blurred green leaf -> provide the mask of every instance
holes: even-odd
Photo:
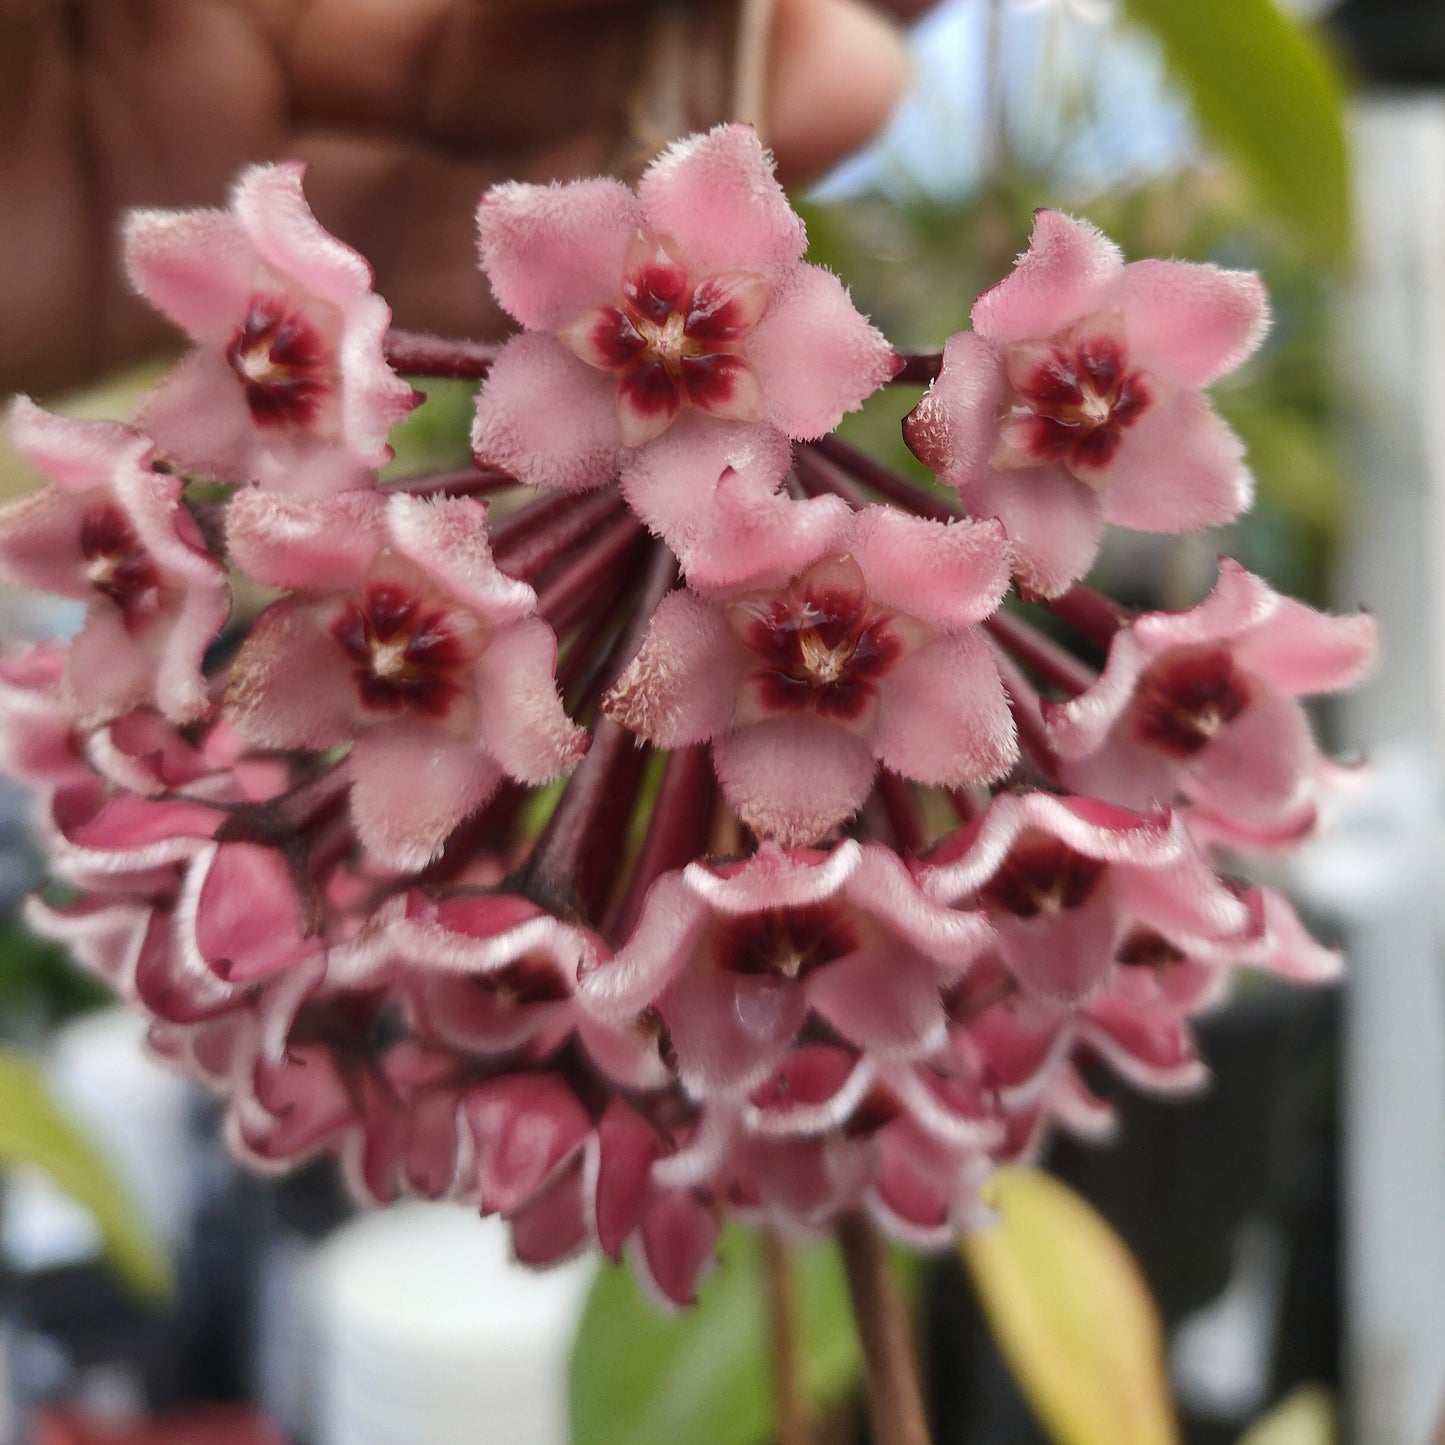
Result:
[[[171,1266],[162,1248],[141,1224],[126,1190],[86,1136],[54,1103],[38,1062],[14,1050],[0,1050],[0,1165],[31,1165],[45,1172],[64,1192],[91,1211],[100,1229],[107,1257],[117,1274],[139,1294],[163,1298],[175,1289]]]
[[[1333,1393],[1321,1384],[1301,1385],[1251,1426],[1239,1440],[1238,1445],[1334,1445],[1338,1438],[1337,1410]]]
[[[1309,29],[1268,0],[1125,0],[1126,14],[1160,38],[1173,75],[1190,98],[1205,133],[1240,163],[1256,184],[1261,200],[1284,218],[1312,251],[1333,259],[1343,258],[1349,247],[1349,200],[1341,77],[1327,49]]]
[[[752,1445],[769,1440],[775,1427],[768,1324],[761,1245],[757,1235],[734,1225],[722,1235],[720,1268],[702,1285],[695,1309],[665,1316],[643,1294],[627,1268],[604,1265],[595,1282],[582,1319],[571,1362],[572,1445]],[[843,1397],[861,1377],[862,1366],[842,1267],[835,1248],[827,1243],[796,1252],[794,1266],[805,1390],[817,1409],[825,1408]]]
[[[965,1235],[960,1248],[994,1337],[1027,1399],[1057,1445],[1176,1445],[1180,1438],[1163,1368],[1163,1328],[1155,1305],[1133,1255],[1103,1217],[1064,1184],[1040,1170],[1009,1168],[998,1171],[989,1185],[998,1223]]]

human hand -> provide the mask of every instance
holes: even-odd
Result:
[[[231,177],[248,162],[281,155],[309,159],[308,196],[324,225],[368,255],[400,325],[482,336],[503,325],[476,265],[472,217],[476,198],[487,185],[506,178],[539,181],[597,170],[627,127],[629,101],[655,0],[0,0],[0,366],[0,390],[44,391],[68,385],[165,344],[165,331],[127,289],[114,256],[116,218],[127,206],[219,204]],[[765,112],[783,176],[794,180],[817,174],[863,143],[885,120],[907,81],[906,51],[885,11],[904,18],[928,8],[929,0],[778,0],[769,37]]]

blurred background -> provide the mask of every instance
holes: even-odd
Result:
[[[1209,587],[1218,550],[1318,606],[1375,611],[1386,645],[1372,684],[1318,719],[1333,749],[1372,760],[1370,783],[1339,806],[1332,830],[1281,876],[1321,935],[1343,942],[1352,966],[1338,992],[1250,986],[1202,1030],[1216,1084],[1192,1102],[1121,1097],[1123,1138],[1103,1151],[1059,1144],[1050,1164],[1119,1231],[1158,1304],[1163,1334],[1128,1313],[1090,1315],[1091,1244],[1061,1237],[1037,1281],[1085,1374],[1147,1393],[1149,1372],[1166,1374],[1180,1434],[1109,1411],[1043,1427],[1028,1403],[1048,1362],[1001,1358],[961,1261],[906,1266],[920,1308],[939,1445],[1225,1445],[1412,1445],[1431,1440],[1445,1393],[1445,981],[1440,958],[1439,735],[1445,724],[1445,264],[1445,3],[1434,0],[945,0],[914,31],[915,87],[883,138],[802,199],[815,260],[831,266],[900,349],[935,350],[1025,244],[1034,207],[1052,205],[1094,220],[1132,256],[1174,256],[1259,269],[1272,292],[1276,321],[1267,347],[1213,392],[1216,405],[1247,443],[1260,488],[1256,508],[1224,537],[1114,537],[1098,566],[1099,585],[1136,606],[1188,606]],[[0,1442],[375,1445],[494,1441],[509,1445],[764,1445],[770,1415],[757,1246],[735,1235],[695,1315],[658,1320],[624,1275],[579,1264],[535,1281],[509,1265],[502,1229],[439,1206],[357,1220],[327,1168],[268,1182],[239,1174],[218,1141],[210,1103],[141,1057],[139,1024],[113,1013],[58,952],[6,921],[0,929],[0,1384]],[[836,1264],[825,1250],[801,1262],[807,1378],[831,1441],[862,1441],[856,1353]],[[397,443],[403,470],[463,457],[471,390],[444,383]],[[38,878],[19,793],[5,792],[0,820],[0,895],[10,909]],[[909,470],[896,423],[913,401],[894,392],[847,424],[853,439]],[[11,639],[65,628],[65,611],[7,597],[2,624]],[[85,415],[122,415],[150,372],[66,400]],[[0,452],[0,487],[15,493],[30,485],[11,456]],[[1118,1332],[1125,1363],[1109,1363],[1090,1334]]]

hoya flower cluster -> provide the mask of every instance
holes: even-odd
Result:
[[[132,281],[195,345],[126,425],[61,419],[18,400],[11,435],[46,485],[0,514],[0,569],[10,580],[85,603],[77,635],[0,661],[0,740],[8,767],[33,785],[57,883],[29,913],[149,1018],[151,1046],[221,1092],[235,1149],[268,1167],[334,1152],[367,1198],[461,1196],[509,1219],[518,1256],[542,1264],[588,1246],[630,1256],[664,1297],[688,1301],[729,1214],[808,1234],[864,1209],[901,1239],[937,1243],[968,1222],[990,1168],[1036,1154],[1053,1125],[1095,1135],[1111,1116],[1091,1086],[1104,1066],[1146,1089],[1183,1090],[1202,1078],[1191,1026],[1243,965],[1311,981],[1336,969],[1281,896],[1217,872],[1223,853],[1286,845],[1309,831],[1330,778],[1298,699],[1353,683],[1375,650],[1370,620],[1317,615],[1225,560],[1212,595],[1185,613],[1132,615],[1082,585],[1105,523],[1171,533],[1231,520],[1250,497],[1241,448],[1201,392],[1258,346],[1268,318],[1255,277],[1173,261],[1130,264],[1089,224],[1042,211],[1029,249],[937,359],[898,357],[830,273],[802,261],[806,237],[751,129],[732,125],[672,146],[631,189],[612,179],[491,189],[479,205],[481,265],[519,331],[498,350],[394,333],[365,261],[316,224],[293,164],[249,170],[226,212],[137,213],[124,233]],[[480,376],[471,468],[380,483],[389,431],[420,399],[397,372]],[[944,488],[919,487],[831,437],[842,416],[898,376],[935,378],[903,430]]]

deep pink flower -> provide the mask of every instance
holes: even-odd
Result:
[[[1069,702],[1045,705],[1050,740],[1063,761],[1062,778],[1071,787],[1136,809],[1184,797],[1222,820],[1235,819],[1245,831],[1289,827],[1292,819],[1313,820],[1319,756],[1299,696],[1338,690],[1359,681],[1372,665],[1376,650],[1375,624],[1370,616],[1330,617],[1279,594],[1226,557],[1214,590],[1200,605],[1183,613],[1146,613],[1119,630],[1111,641],[1106,668],[1096,684]]]
[[[846,516],[825,549],[800,576],[777,576],[752,590],[712,601],[687,590],[670,595],[657,610],[641,651],[603,703],[612,716],[656,745],[671,748],[711,740],[717,773],[729,802],[755,831],[790,845],[815,841],[862,806],[879,765],[926,784],[952,785],[991,780],[1005,773],[1016,757],[1013,724],[992,655],[973,626],[995,610],[1007,583],[1007,558],[996,523],[930,523],[881,506]]]
[[[1028,250],[1010,276],[979,297],[972,314],[973,330],[949,339],[941,374],[904,425],[910,447],[946,484],[957,487],[970,514],[1001,518],[1014,546],[1020,584],[1037,594],[1056,595],[1089,569],[1104,521],[1143,531],[1178,532],[1229,522],[1247,505],[1252,485],[1239,442],[1203,399],[1201,389],[1236,367],[1260,344],[1269,319],[1264,289],[1254,274],[1161,260],[1124,264],[1117,248],[1088,223],[1041,209]]]
[[[352,810],[362,842],[379,862],[405,870],[420,867],[438,852],[453,829],[487,800],[505,775],[533,785],[548,781],[578,761],[587,736],[566,718],[555,685],[556,639],[536,616],[533,589],[499,572],[491,560],[484,504],[468,499],[423,500],[401,494],[357,493],[305,502],[253,490],[237,495],[228,514],[231,553],[255,579],[294,591],[262,612],[232,668],[227,711],[240,733],[262,747],[326,750],[351,742]]]
[[[211,699],[201,668],[203,656],[230,614],[230,594],[222,565],[208,552],[192,515],[182,501],[182,479],[154,470],[152,444],[134,429],[112,422],[80,421],[49,414],[23,397],[10,410],[11,437],[19,454],[52,484],[0,510],[0,570],[9,581],[87,603],[86,623],[70,645],[66,679],[82,723],[97,723],[136,706],[155,705],[176,722],[192,721],[210,709]]]
[[[141,410],[140,423],[178,466],[227,481],[251,480],[291,492],[319,492],[369,484],[391,454],[386,436],[420,399],[387,365],[382,351],[391,311],[372,290],[373,274],[365,259],[326,232],[313,217],[301,191],[302,163],[253,166],[236,182],[229,211],[132,211],[124,230],[125,259],[134,288],[196,342],[196,349],[150,393]]]
[[[473,445],[478,459],[536,484],[581,491],[619,475],[629,502],[647,524],[673,543],[680,511],[707,509],[719,476],[716,436],[769,431],[797,439],[821,436],[895,372],[897,359],[885,340],[857,313],[840,281],[821,268],[802,264],[805,231],[773,175],[771,160],[749,126],[730,125],[678,142],[650,165],[634,194],[618,180],[594,179],[552,188],[515,184],[493,187],[479,209],[481,259],[500,304],[525,328],[500,354],[479,398]],[[676,465],[665,478],[638,466],[650,443],[669,430],[677,432]]]
[[[853,1046],[888,1057],[919,1058],[943,1042],[942,988],[962,974],[987,940],[988,929],[981,915],[936,905],[917,888],[899,857],[878,845],[861,846],[850,839],[827,854],[789,853],[771,843],[746,862],[715,867],[700,862],[661,877],[651,888],[634,935],[613,959],[583,980],[584,1001],[604,1018],[621,1018],[653,1007],[663,1022],[680,1080],[698,1098],[751,1091],[776,1069],[811,1013]]]
[[[83,735],[75,717],[75,704],[66,686],[67,648],[62,642],[46,641],[21,654],[0,658],[0,767],[46,800],[58,788],[87,784],[91,773],[85,759]]]
[[[982,908],[994,928],[994,949],[1020,987],[1049,999],[1073,1003],[1090,997],[1108,982],[1122,946],[1135,934],[1157,936],[1186,951],[1194,940],[1245,939],[1252,923],[1249,908],[1216,877],[1178,819],[1142,816],[1095,800],[1034,792],[998,795],[982,815],[943,844],[919,873],[924,889],[956,907]]]

